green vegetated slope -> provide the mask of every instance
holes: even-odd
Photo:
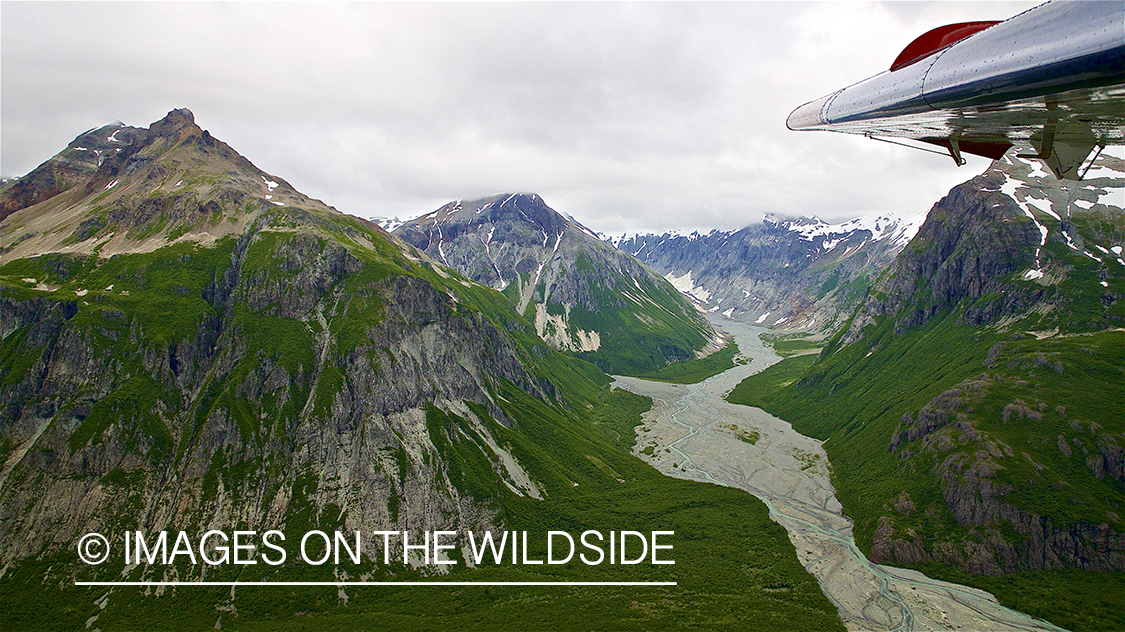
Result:
[[[476,281],[501,291],[535,328],[536,333],[551,346],[591,362],[608,373],[634,375],[656,371],[672,363],[694,360],[715,338],[715,333],[697,309],[668,282],[631,256],[612,247],[580,224],[555,212],[536,194],[504,194],[476,200],[456,201],[396,228],[395,235]]]
[[[572,275],[588,278],[588,294],[594,299],[591,304],[578,306],[569,310],[574,327],[606,332],[597,351],[578,351],[576,355],[599,366],[602,370],[612,374],[638,375],[698,359],[696,354],[713,341],[714,331],[695,307],[666,281],[653,273],[640,273],[641,264],[630,261],[625,270],[612,270],[617,261],[602,261],[579,254]],[[714,373],[730,368],[719,357],[712,361]],[[548,301],[547,313],[565,310],[565,305]],[[674,370],[685,374],[700,370],[700,364]],[[612,255],[628,256],[614,251]]]
[[[817,357],[813,355],[800,355],[786,358],[772,365],[764,370],[745,379],[736,386],[727,397],[729,402],[765,408],[767,399],[771,400],[777,391],[798,381],[816,361]]]
[[[121,162],[94,173],[90,192],[67,190],[5,219],[0,285],[0,557],[0,620],[6,629],[268,629],[761,629],[841,628],[836,612],[760,502],[741,491],[665,478],[630,454],[640,413],[652,402],[607,386],[609,379],[593,365],[550,348],[501,294],[443,268],[367,222],[338,213],[263,174],[195,126],[188,112],[154,125]],[[299,536],[313,529],[342,532],[527,530],[533,559],[544,559],[546,531],[674,531],[674,565],[496,565],[469,569],[459,549],[450,573],[375,559],[314,566],[299,562]],[[125,565],[119,551],[99,567],[78,562],[75,547],[82,534],[95,531],[118,537],[127,530],[186,532],[195,540],[208,530],[284,530],[287,563],[211,567],[189,563]],[[676,581],[675,587],[284,587],[97,588],[73,586],[83,580],[329,581],[360,578],[373,580],[552,581]],[[72,254],[52,251],[61,235],[72,239]]]
[[[654,371],[642,373],[637,376],[645,379],[670,382],[682,384],[695,384],[744,362],[736,357],[739,351],[737,343],[732,339],[722,349],[702,358],[698,358],[675,363]]]
[[[806,357],[790,358],[739,385],[729,400],[759,406],[791,422],[801,432],[826,440],[838,497],[854,521],[857,544],[874,561],[918,568],[929,574],[989,589],[1004,603],[1073,629],[1125,628],[1120,606],[1125,589],[1125,477],[1122,467],[1125,441],[1125,311],[1125,266],[1111,253],[1125,241],[1125,221],[1119,209],[1091,204],[1071,205],[1069,218],[1062,223],[1033,205],[1037,221],[1049,230],[1040,250],[1038,229],[999,188],[1017,165],[1005,164],[956,189],[936,206],[917,237],[874,287],[866,304],[813,365]]]
[[[763,334],[761,338],[763,342],[772,347],[777,355],[783,357],[788,357],[796,355],[804,355],[820,351],[825,343],[819,339],[811,339],[811,334]]]

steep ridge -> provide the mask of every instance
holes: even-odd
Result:
[[[760,502],[733,490],[669,480],[628,454],[645,400],[606,387],[609,379],[594,366],[548,347],[504,296],[449,269],[369,222],[340,213],[267,174],[195,124],[191,112],[178,110],[143,130],[81,182],[29,206],[16,205],[0,228],[0,613],[16,629],[134,629],[155,624],[193,630],[237,623],[251,628],[306,615],[332,626],[430,628],[441,625],[492,630],[516,620],[558,629],[622,626],[637,617],[630,603],[645,602],[647,627],[679,627],[728,619],[730,606],[745,614],[732,620],[765,625],[778,616],[789,628],[841,626],[835,612]],[[449,567],[413,551],[405,564],[401,544],[388,562],[368,548],[360,564],[209,565],[190,561],[126,563],[119,552],[99,567],[76,562],[75,545],[84,533],[190,533],[283,530],[288,559],[295,561],[303,532],[457,531]],[[529,555],[543,559],[545,531],[649,529],[677,531],[676,566],[570,565],[467,567],[466,531],[525,529],[535,538]],[[528,607],[526,592],[464,587],[436,604],[427,590],[346,588],[85,588],[75,580],[307,581],[423,579],[447,574],[479,580],[677,580],[670,588],[582,588]]]
[[[120,122],[87,131],[75,138],[66,148],[22,178],[5,179],[3,197],[0,201],[0,221],[16,210],[44,201],[68,189],[92,175],[103,163],[127,148],[136,139],[144,134],[145,130],[126,126]]]
[[[1121,254],[1125,239],[1125,169],[1120,158],[1102,156],[1083,183],[1058,182],[1033,164],[1009,155],[978,177],[955,188],[934,206],[917,235],[872,287],[850,322],[831,340],[818,361],[795,383],[771,392],[755,392],[748,382],[731,400],[762,406],[791,422],[798,430],[825,440],[841,502],[855,520],[857,542],[873,561],[915,566],[995,591],[1004,602],[1067,626],[1091,629],[1125,623],[1101,606],[1106,594],[1125,595],[1125,417],[1125,259]],[[1061,594],[1046,600],[1030,596],[1061,585]]]
[[[478,200],[451,202],[438,210],[398,226],[394,234],[478,282],[500,290],[528,320],[534,322],[537,334],[557,349],[572,352],[611,373],[635,374],[703,355],[722,346],[722,340],[697,310],[668,283],[639,263],[602,242],[593,232],[550,208],[535,194],[504,194]]]
[[[856,219],[834,226],[816,218],[787,219],[768,217],[761,223],[735,231],[713,231],[707,234],[628,235],[608,239],[618,248],[633,255],[662,274],[678,288],[712,311],[746,322],[813,333],[830,332],[842,324],[854,310],[871,283],[914,235],[922,217],[877,217]]]

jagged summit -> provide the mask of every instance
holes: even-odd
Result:
[[[186,108],[178,108],[170,111],[162,121],[163,122],[174,120],[180,120],[185,122],[188,124],[195,124],[194,115],[190,109]]]
[[[336,213],[333,209],[296,191],[284,180],[260,170],[240,154],[196,124],[190,109],[175,109],[148,128],[135,128],[116,123],[84,132],[63,150],[0,195],[5,225],[0,238],[0,261],[54,252],[101,253],[104,257],[115,253],[151,251],[173,241],[211,242],[223,235],[242,232],[248,222],[287,206],[314,213]]]
[[[150,139],[159,136],[165,137],[184,138],[190,136],[196,136],[211,135],[196,124],[193,113],[185,108],[171,110],[164,118],[153,123],[148,130]]]

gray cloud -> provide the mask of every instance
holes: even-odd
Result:
[[[835,134],[788,132],[783,120],[795,106],[880,71],[914,37],[941,23],[1009,17],[1035,2],[840,3],[561,3],[278,3],[3,3],[0,66],[3,174],[23,174],[59,150],[81,131],[116,119],[142,127],[175,107],[191,107],[199,123],[264,169],[344,211],[363,216],[410,216],[430,211],[446,201],[512,190],[538,192],[553,206],[602,231],[730,228],[756,221],[765,213],[813,214],[833,220],[875,211],[919,211],[987,165],[983,159],[957,170],[948,159]]]

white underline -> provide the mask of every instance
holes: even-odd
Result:
[[[484,581],[400,581],[381,582],[361,581],[329,581],[265,582],[243,581],[170,581],[148,582],[119,582],[75,581],[74,586],[135,586],[139,587],[152,586],[221,586],[225,587],[240,586],[333,586],[337,587],[350,586],[678,586],[677,582],[639,582],[617,581],[565,582],[529,581],[525,582],[513,581],[509,582],[501,581],[492,582]]]

